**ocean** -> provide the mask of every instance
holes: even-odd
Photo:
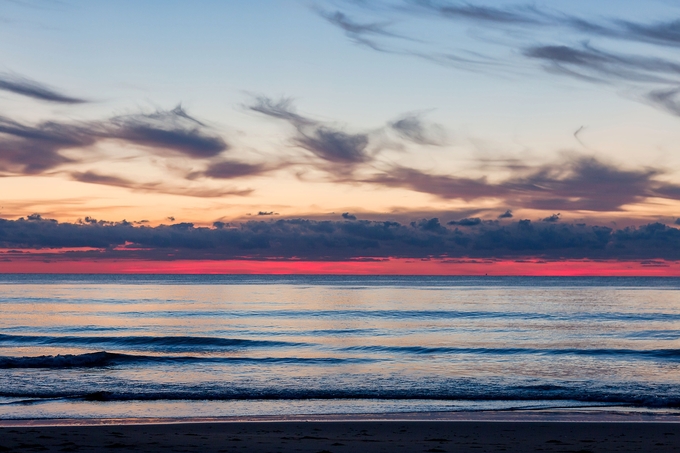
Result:
[[[418,277],[332,276],[5,275],[0,276],[0,419],[186,417],[503,410],[526,409],[596,409],[680,411],[680,278]]]

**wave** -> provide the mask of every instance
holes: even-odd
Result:
[[[393,353],[420,354],[425,355],[448,354],[493,355],[505,356],[510,355],[528,355],[561,356],[570,355],[615,358],[619,357],[624,358],[669,359],[680,359],[680,349],[655,349],[647,350],[607,348],[591,349],[563,348],[470,348],[446,347],[400,346],[388,346],[375,345],[371,346],[354,346],[342,348],[343,351],[371,352],[376,353],[384,352]]]
[[[357,318],[362,319],[369,318],[399,320],[445,320],[468,319],[504,319],[530,321],[573,322],[577,321],[600,322],[614,321],[637,322],[645,322],[652,321],[669,322],[680,321],[680,313],[646,312],[578,312],[550,313],[513,311],[457,310],[279,310],[223,310],[191,311],[187,310],[157,311],[153,312],[153,317],[178,318],[277,318],[300,319],[330,319],[337,320],[349,318]],[[133,317],[148,316],[147,312],[133,311],[119,313],[120,315]]]
[[[626,405],[651,408],[680,408],[680,396],[671,388],[660,394],[656,388],[611,390],[606,388],[588,388],[584,386],[574,387],[547,385],[516,387],[507,387],[479,385],[472,387],[453,385],[448,388],[396,388],[352,389],[332,388],[328,389],[252,388],[226,388],[216,389],[211,386],[193,388],[149,389],[142,391],[125,391],[111,390],[71,392],[64,390],[0,391],[0,397],[9,398],[21,398],[21,400],[5,403],[1,405],[47,402],[60,399],[64,400],[125,402],[132,401],[247,401],[288,400],[292,401],[309,400],[339,400],[464,401],[468,402],[511,401],[526,402],[537,401],[572,402],[615,405]]]
[[[170,347],[175,348],[233,348],[256,347],[289,346],[301,346],[305,344],[279,341],[238,339],[214,337],[180,336],[59,336],[33,335],[16,335],[0,334],[0,343],[52,345],[86,345],[90,346],[97,345],[154,348]]]
[[[193,363],[197,364],[204,363],[231,364],[248,363],[295,364],[299,365],[312,364],[339,365],[338,364],[377,362],[370,358],[302,357],[205,357],[183,356],[153,356],[124,354],[101,351],[90,353],[80,354],[48,355],[29,357],[18,357],[0,356],[0,369],[18,369],[37,368],[52,369],[75,368],[88,368],[107,367],[130,364],[182,364]]]

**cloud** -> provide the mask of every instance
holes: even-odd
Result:
[[[498,219],[513,218],[513,215],[511,210],[506,210],[506,211],[498,216]]]
[[[415,169],[397,166],[384,173],[377,174],[362,181],[385,186],[404,188],[435,195],[445,199],[456,199],[471,200],[488,197],[496,197],[502,195],[505,191],[483,178],[476,179],[443,175],[434,175]]]
[[[208,127],[186,113],[179,105],[176,109],[168,111],[160,110],[150,114],[138,114],[117,116],[107,120],[66,123],[51,121],[29,126],[0,115],[0,171],[9,174],[39,174],[67,163],[75,163],[74,158],[67,158],[60,152],[71,149],[85,149],[105,140],[118,140],[143,146],[158,155],[181,155],[199,159],[215,157],[229,148],[225,141]]]
[[[304,117],[294,112],[293,100],[290,98],[282,98],[277,101],[274,100],[265,96],[258,96],[254,98],[254,103],[248,106],[249,109],[271,117],[287,121],[298,128],[307,125],[315,125],[317,122]]]
[[[87,171],[85,172],[73,172],[69,175],[75,180],[81,182],[122,187],[131,187],[136,185],[133,181],[120,177],[108,175],[104,175],[93,171]]]
[[[173,186],[160,182],[139,182],[118,176],[106,175],[92,171],[84,172],[71,172],[69,174],[72,179],[80,182],[126,188],[140,192],[150,192],[204,198],[210,198],[228,196],[249,196],[253,191],[252,189],[218,188],[205,188]]]
[[[346,213],[342,213],[342,218],[348,220],[357,220],[357,218],[356,216],[349,213],[350,212],[344,212]]]
[[[515,4],[480,5],[474,2],[427,0],[386,0],[376,7],[374,3],[345,1],[345,6],[353,9],[363,22],[349,21],[343,11],[324,16],[330,23],[343,30],[349,38],[379,51],[421,58],[439,64],[470,70],[492,72],[501,70],[506,75],[514,69],[523,73],[525,65],[515,57],[519,55],[530,61],[541,63],[541,67],[549,73],[562,75],[593,83],[625,85],[629,89],[650,93],[645,99],[675,114],[675,107],[669,109],[666,102],[655,102],[658,93],[669,92],[677,88],[680,72],[680,60],[671,50],[680,46],[680,20],[644,21],[627,20],[612,16],[591,18],[584,11],[577,14],[559,11],[551,7],[531,3]],[[457,24],[470,24],[475,27],[475,31],[483,29],[486,33],[467,34],[467,39],[455,44],[459,47],[452,52],[449,32],[440,38],[425,25],[409,26],[417,21],[442,19]],[[479,46],[469,40],[483,41],[487,54],[481,55],[475,51]],[[390,29],[401,30],[405,32],[387,32],[383,26],[388,23],[395,25]],[[498,51],[499,47],[511,48],[511,53]],[[659,92],[659,84],[667,85]],[[374,16],[381,17],[381,22],[374,20]],[[496,45],[496,51],[492,50],[491,42]],[[640,44],[633,48],[629,42]],[[432,22],[432,28],[436,28],[438,23]],[[428,30],[428,35],[418,30]],[[620,51],[603,50],[613,48]]]
[[[559,213],[555,214],[553,214],[549,216],[542,219],[543,222],[547,222],[552,223],[558,222],[560,219],[561,214]]]
[[[662,108],[673,115],[680,116],[680,102],[677,98],[680,93],[680,89],[676,88],[671,89],[653,90],[647,94],[647,99],[657,106]]]
[[[534,167],[506,168],[513,174],[505,180],[492,182],[485,178],[472,178],[432,174],[412,168],[394,167],[389,171],[367,178],[364,182],[391,187],[400,187],[434,195],[444,199],[460,199],[468,201],[484,198],[496,198],[512,205],[543,210],[559,209],[565,210],[616,211],[629,204],[641,202],[647,198],[656,197],[680,200],[680,186],[656,179],[664,173],[660,170],[649,168],[628,170],[601,161],[592,156],[568,156],[556,162]]]
[[[105,138],[119,139],[128,142],[145,146],[151,149],[165,152],[172,151],[194,158],[207,158],[214,157],[227,150],[229,147],[222,137],[211,132],[207,126],[187,114],[181,106],[177,106],[174,110],[166,111],[160,110],[150,114],[123,115],[110,119],[104,129]]]
[[[476,226],[482,224],[482,219],[478,217],[474,217],[476,218],[464,218],[460,220],[456,221],[450,221],[446,224],[448,225],[469,226]]]
[[[357,134],[351,134],[300,115],[295,112],[291,100],[286,98],[277,101],[261,96],[255,99],[255,103],[248,107],[252,110],[274,118],[286,121],[296,128],[297,134],[293,139],[293,143],[302,148],[309,151],[324,162],[338,165],[325,167],[326,170],[337,173],[346,174],[350,172],[356,164],[364,163],[372,160],[372,156],[368,153],[367,148],[369,144],[369,135],[361,133]]]
[[[344,164],[353,164],[366,162],[372,158],[365,152],[369,142],[367,134],[351,134],[321,126],[307,133],[303,133],[295,140],[299,145],[315,154],[318,157],[330,162]]]
[[[93,145],[97,140],[86,127],[49,122],[40,123],[35,126],[28,126],[4,117],[0,117],[0,171],[7,174],[26,174],[31,175],[40,173],[66,163],[72,162],[72,160],[60,154],[61,150],[76,148],[83,148]]]
[[[598,23],[581,18],[563,15],[558,19],[564,26],[593,35],[600,35],[606,37],[624,40],[670,47],[676,47],[680,45],[680,33],[677,32],[680,25],[680,20],[662,21],[658,21],[647,23],[634,22],[626,20],[614,19],[610,19],[604,22]]]
[[[536,8],[529,6],[514,6],[502,8],[498,8],[486,6],[475,5],[465,2],[444,2],[429,0],[413,0],[408,2],[428,12],[437,14],[450,19],[462,19],[496,24],[539,25],[545,23],[545,16],[539,12]]]
[[[390,123],[389,127],[405,139],[414,143],[422,145],[442,146],[446,142],[444,131],[440,126],[434,125],[428,125],[424,123],[420,115],[412,114],[408,114]]]
[[[216,179],[232,179],[250,176],[260,175],[273,169],[263,164],[256,164],[248,163],[232,160],[221,160],[210,164],[204,172],[190,174],[191,178],[201,175]]]
[[[423,219],[407,224],[389,221],[319,221],[304,219],[254,221],[227,224],[218,221],[213,228],[201,227],[186,223],[153,227],[132,222],[110,222],[91,219],[78,223],[61,223],[34,215],[18,220],[0,220],[0,247],[14,249],[37,249],[33,259],[40,259],[40,248],[65,248],[60,255],[50,255],[51,259],[156,259],[165,260],[188,259],[300,259],[328,261],[362,258],[462,258],[631,259],[680,259],[680,230],[658,223],[616,230],[598,225],[521,221],[505,224],[483,221],[472,229],[446,228],[437,218]],[[92,247],[94,251],[66,251],[76,247]]]
[[[350,19],[340,11],[330,12],[320,10],[318,13],[329,22],[343,30],[347,36],[355,42],[378,50],[383,50],[374,42],[366,38],[366,35],[374,35],[398,38],[402,36],[389,32],[386,28],[388,24],[375,22],[371,23],[358,23]]]
[[[5,73],[0,73],[0,89],[5,91],[43,101],[66,104],[79,104],[89,102],[83,99],[68,96],[29,79],[18,75]]]
[[[680,64],[661,58],[643,57],[632,55],[625,55],[602,51],[586,44],[580,48],[576,48],[562,45],[538,46],[528,48],[524,50],[524,55],[529,58],[542,60],[549,63],[548,69],[555,72],[559,72],[570,76],[597,81],[622,80],[637,82],[664,83],[677,83],[677,77],[680,73]]]

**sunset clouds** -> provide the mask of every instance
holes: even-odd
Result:
[[[149,249],[155,257],[173,248],[186,257],[336,260],[357,257],[507,257],[676,259],[673,221],[680,215],[680,161],[677,157],[680,67],[679,9],[658,0],[643,11],[634,1],[616,9],[584,2],[530,3],[420,0],[332,1],[253,4],[211,2],[201,11],[188,5],[173,5],[161,14],[149,4],[136,7],[135,12],[75,2],[71,14],[58,5],[29,7],[16,3],[5,12],[13,25],[2,31],[5,60],[0,64],[0,183],[6,196],[2,207],[4,247],[100,247],[105,254],[134,253],[126,244]],[[108,15],[127,27],[125,34],[97,19]],[[91,217],[118,219],[105,225],[77,222]],[[31,27],[28,18],[56,29]],[[21,58],[10,42],[23,42]],[[180,19],[180,31],[170,26]],[[181,226],[167,224],[170,216]]]
[[[353,259],[450,258],[547,259],[643,260],[648,259],[680,260],[680,230],[657,223],[620,229],[603,226],[560,222],[560,214],[554,214],[535,223],[527,219],[507,222],[469,218],[442,223],[438,218],[422,219],[406,224],[397,222],[360,220],[348,214],[335,221],[320,221],[301,219],[262,220],[234,223],[215,222],[211,227],[199,227],[189,223],[153,226],[123,222],[110,222],[87,218],[76,223],[61,223],[35,215],[17,220],[0,221],[0,248],[21,253],[19,249],[40,256],[42,249],[66,249],[60,254],[48,253],[53,259],[127,259],[152,261],[195,260],[271,260],[341,261]]]

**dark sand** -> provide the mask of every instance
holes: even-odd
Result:
[[[67,422],[59,426],[18,426],[21,422],[0,428],[0,452],[94,452],[98,451],[171,452],[309,452],[317,453],[410,452],[656,452],[680,451],[680,423],[665,421],[518,421],[386,420],[360,420],[340,421],[331,419],[323,421],[249,421],[141,424],[112,424],[116,421],[98,421],[99,425],[83,426],[76,422]]]

